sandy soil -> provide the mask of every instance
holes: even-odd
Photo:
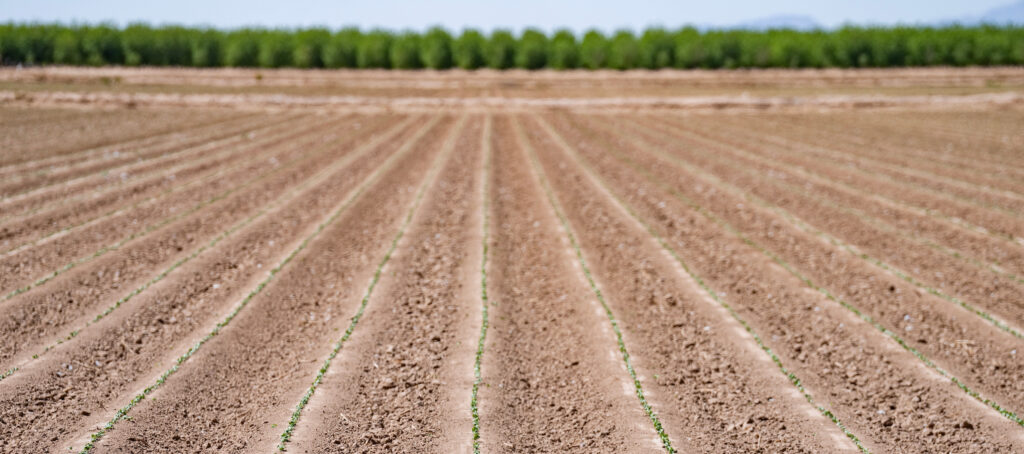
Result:
[[[1024,186],[1023,73],[1019,68],[844,71],[438,73],[74,68],[0,70],[0,451],[5,452],[759,452],[1024,452]]]

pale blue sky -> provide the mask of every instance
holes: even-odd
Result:
[[[804,15],[827,27],[848,23],[869,24],[917,24],[980,16],[985,11],[1015,0],[735,0],[701,1],[638,0],[626,1],[594,0],[436,0],[432,1],[398,0],[305,0],[273,3],[237,0],[149,0],[0,0],[0,21],[87,22],[112,21],[119,24],[141,21],[157,24],[211,25],[224,28],[252,25],[268,27],[286,27],[324,25],[335,28],[345,25],[394,29],[421,29],[438,24],[454,30],[470,26],[486,30],[502,27],[519,30],[526,26],[536,26],[549,31],[558,27],[567,27],[579,31],[592,27],[608,30],[624,27],[638,29],[651,25],[674,27],[686,24],[710,26],[728,26],[777,15]]]

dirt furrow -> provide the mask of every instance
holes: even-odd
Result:
[[[480,284],[480,328],[476,343],[473,368],[473,382],[470,391],[470,413],[472,420],[472,446],[474,454],[480,454],[480,443],[481,439],[479,413],[479,391],[482,384],[482,364],[490,322],[489,313],[488,278],[491,242],[491,182],[493,154],[493,115],[488,113],[484,121],[481,143],[483,158],[482,174],[480,178],[480,222],[480,266],[479,270]]]
[[[100,165],[107,161],[136,157],[141,152],[177,147],[182,148],[195,135],[209,129],[213,134],[225,127],[233,125],[254,123],[265,116],[254,114],[248,115],[235,115],[214,121],[206,122],[197,125],[190,122],[184,122],[180,129],[135,140],[117,143],[107,146],[88,149],[74,154],[43,158],[15,165],[0,167],[0,175],[20,175],[47,174],[51,172]]]
[[[13,214],[28,211],[38,211],[65,203],[65,200],[83,196],[99,197],[123,191],[140,190],[135,188],[144,188],[148,185],[169,183],[161,180],[172,169],[186,169],[192,166],[227,156],[245,142],[264,141],[275,133],[282,131],[290,131],[298,125],[303,124],[303,116],[295,116],[265,127],[261,134],[245,135],[228,136],[217,140],[202,142],[194,146],[183,148],[174,153],[167,153],[152,159],[129,163],[119,167],[58,182],[7,197],[0,203]]]
[[[905,230],[917,232],[921,236],[961,251],[967,255],[1004,267],[1011,272],[1019,275],[1024,267],[1024,240],[1016,236],[1012,238],[970,224],[964,221],[877,195],[867,194],[851,186],[846,186],[813,173],[796,168],[776,164],[770,168],[774,172],[788,175],[801,181],[822,196],[827,196],[844,205],[861,209]],[[737,156],[754,166],[765,166],[765,159],[745,147],[716,145],[713,141],[705,140],[700,142],[733,156]],[[678,141],[681,130],[670,127],[661,131],[675,132]]]
[[[531,171],[529,161],[511,126],[509,117],[500,117],[495,122],[492,200],[493,238],[488,286],[490,327],[482,368],[482,386],[478,395],[482,452],[652,452],[662,445],[637,399],[633,385],[620,357],[608,320],[576,264],[575,257],[559,227],[559,221],[549,208],[536,209],[547,203]]]
[[[843,141],[860,146],[859,151],[874,152],[875,146],[899,151],[894,155],[872,153],[872,156],[895,157],[900,165],[913,165],[921,163],[933,164],[962,171],[992,176],[1011,177],[1024,175],[1013,160],[991,160],[983,156],[983,149],[998,143],[981,138],[969,141],[960,136],[957,141],[971,144],[969,150],[956,149],[961,145],[950,140],[975,125],[965,124],[951,125],[952,136],[944,136],[934,129],[922,130],[919,126],[923,120],[920,115],[909,114],[907,119],[888,118],[886,124],[870,121],[873,116],[863,115],[830,116],[822,119],[811,117],[781,117],[785,122],[774,123],[791,130],[798,126],[813,127],[813,136],[820,137],[824,133],[841,137]],[[1004,136],[1011,131],[1009,127],[999,132]]]
[[[867,149],[882,148],[889,155],[903,155],[902,149],[890,146],[882,139],[878,142],[865,145],[853,143],[837,134],[826,139],[812,139],[818,131],[810,130],[792,125],[780,125],[768,131],[760,130],[765,127],[744,124],[718,128],[704,126],[698,129],[706,132],[717,129],[719,140],[724,135],[733,140],[745,137],[747,142],[755,140],[770,148],[775,148],[780,158],[792,160],[799,166],[822,167],[831,173],[839,174],[847,182],[860,187],[856,181],[870,181],[872,186],[886,192],[887,196],[897,200],[904,199],[914,205],[960,217],[977,224],[984,225],[1006,234],[1020,233],[1024,224],[1024,199],[1016,194],[1000,191],[993,193],[982,188],[950,183],[948,178],[939,175],[940,184],[918,182],[912,178],[860,168]],[[895,167],[916,173],[922,162],[931,162],[928,158],[916,159],[904,159]],[[999,181],[1021,180],[1024,176],[1005,175],[997,176],[991,170],[984,174]],[[823,152],[839,155],[823,160],[808,154]],[[957,171],[964,174],[968,171],[959,165]],[[838,162],[839,165],[828,165],[829,161]],[[1000,169],[1007,170],[1014,169],[1005,165]],[[921,203],[922,199],[933,203]],[[1016,227],[1000,227],[1010,224]]]
[[[4,292],[1,302],[39,286],[70,269],[98,258],[132,241],[138,240],[163,227],[183,219],[189,219],[194,213],[245,191],[257,190],[270,179],[288,175],[287,170],[297,168],[311,170],[309,158],[320,156],[329,148],[324,138],[325,130],[332,126],[329,120],[309,130],[307,135],[294,142],[283,140],[267,145],[266,149],[258,152],[271,151],[270,158],[249,163],[240,169],[229,166],[225,176],[207,181],[202,185],[189,185],[167,198],[138,205],[100,217],[71,231],[52,233],[37,243],[26,243],[29,247],[19,247],[0,258],[0,269],[7,270],[0,274],[0,289]],[[289,150],[307,145],[306,153],[288,154]]]
[[[556,192],[561,194],[567,214],[579,236],[582,248],[609,302],[620,316],[624,332],[634,350],[633,361],[668,432],[705,452],[816,452],[856,450],[839,429],[808,405],[739,323],[731,319],[726,311],[700,291],[700,287],[663,252],[644,227],[615,205],[615,200],[572,161],[576,151],[542,119],[534,140],[541,144],[541,159],[552,179]]]
[[[431,188],[386,268],[374,294],[368,289],[357,317],[339,340],[291,419],[280,446],[297,452],[366,451],[433,452],[465,452],[469,450],[472,424],[467,406],[470,383],[480,295],[478,270],[480,222],[478,205],[481,122],[477,116],[444,147],[454,153]],[[294,444],[286,445],[294,430]]]
[[[1014,273],[1001,269],[995,264],[982,262],[961,251],[956,251],[876,218],[860,209],[830,198],[822,191],[815,191],[816,187],[809,187],[810,183],[825,185],[828,181],[815,175],[786,173],[786,168],[761,166],[755,161],[730,162],[720,155],[698,152],[699,148],[679,146],[673,137],[657,134],[651,130],[638,130],[643,134],[685,155],[684,161],[703,166],[711,173],[734,182],[742,181],[744,189],[781,205],[804,219],[812,219],[827,223],[813,222],[826,231],[833,232],[866,253],[883,261],[913,272],[900,271],[922,291],[933,293],[958,305],[976,307],[982,311],[994,311],[998,318],[1011,321],[1010,325],[1024,326],[1024,309],[1019,298],[1024,292],[1024,285]],[[801,177],[807,178],[801,185]]]
[[[86,321],[66,335],[52,340],[36,340],[37,346],[21,348],[21,353],[16,353],[10,363],[14,364],[6,372],[0,373],[0,380],[6,378],[65,342],[70,341],[86,332],[91,326],[111,315],[116,310],[141,295],[151,287],[161,282],[176,270],[184,266],[192,269],[196,266],[187,264],[208,250],[216,248],[218,244],[230,238],[249,225],[260,221],[265,215],[279,210],[280,205],[293,203],[292,199],[318,185],[328,178],[333,178],[342,168],[346,172],[355,172],[345,167],[366,164],[356,160],[364,159],[363,155],[376,149],[383,143],[389,140],[396,134],[404,130],[410,120],[406,120],[394,125],[386,133],[371,136],[367,142],[347,144],[341,143],[341,149],[352,145],[353,151],[335,160],[311,177],[304,179],[248,217],[230,226],[208,242],[191,251],[188,255],[175,261],[162,271],[157,272],[145,282],[94,315],[86,317]],[[224,261],[224,254],[220,252],[220,259]],[[245,267],[240,265],[234,268],[241,269]]]
[[[271,215],[244,229],[216,249],[152,288],[128,306],[97,324],[72,342],[64,344],[30,367],[0,383],[0,397],[19,402],[22,408],[32,408],[32,396],[45,395],[52,390],[65,390],[67,410],[42,408],[38,421],[24,424],[8,437],[21,443],[30,443],[45,434],[54,421],[62,421],[62,429],[47,446],[64,449],[83,432],[91,432],[110,419],[111,414],[160,374],[184,350],[189,350],[203,334],[229,314],[241,313],[237,301],[247,301],[266,285],[295,251],[304,247],[310,237],[320,231],[332,205],[373,179],[382,162],[393,159],[399,141],[410,137],[407,130],[398,136],[385,135],[359,146],[361,157],[328,178],[322,178],[296,199],[277,208]]]
[[[727,128],[711,127],[703,122],[701,130],[718,130],[731,138],[744,136],[783,147],[783,154],[814,163],[833,163],[832,167],[846,169],[850,174],[906,188],[913,191],[957,202],[970,204],[1020,220],[1024,211],[1024,196],[1019,185],[1007,184],[1015,178],[999,177],[985,171],[984,177],[968,178],[971,173],[961,168],[956,171],[946,170],[938,173],[928,170],[928,159],[899,159],[903,149],[889,145],[883,141],[866,146],[849,142],[837,134],[818,138],[819,131],[802,125],[790,125],[775,127],[770,134],[762,130],[765,126],[732,126]],[[872,156],[872,149],[880,149],[887,158],[887,162],[880,162]],[[760,131],[756,134],[747,130]]]
[[[71,120],[52,123],[44,122],[33,124],[31,128],[23,126],[25,130],[5,135],[0,143],[5,152],[0,158],[0,166],[14,165],[47,158],[64,156],[74,153],[143,139],[156,135],[160,135],[216,120],[229,111],[219,112],[173,109],[120,109],[111,111],[93,110],[87,115]]]
[[[115,249],[116,253],[106,255],[61,274],[46,285],[36,287],[0,305],[0,329],[9,334],[11,340],[0,347],[0,356],[6,360],[43,339],[48,340],[63,334],[69,324],[78,326],[100,308],[122,296],[125,291],[144,284],[156,272],[189,255],[191,250],[217,236],[225,223],[236,223],[256,212],[288,188],[302,182],[349,151],[349,147],[367,139],[357,131],[350,137],[323,136],[320,141],[331,141],[310,150],[289,150],[295,156],[295,165],[279,167],[259,185],[240,190],[193,211],[194,215],[154,229],[149,236],[134,239]]]
[[[425,180],[431,163],[437,162],[437,150],[445,134],[423,134],[423,129],[399,150],[401,159],[381,168],[376,177],[345,195],[334,192],[319,200],[328,206],[314,212],[330,215],[316,235],[303,241],[307,246],[259,293],[253,296],[231,324],[223,327],[201,350],[191,349],[188,360],[147,399],[131,412],[131,421],[121,422],[94,446],[103,451],[134,452],[150,450],[244,452],[272,449],[280,430],[271,423],[286,420],[293,404],[298,400],[329,346],[322,341],[341,334],[355,310],[364,285],[370,278],[415,199],[418,183]],[[447,119],[435,130],[444,131],[451,127]],[[406,153],[414,147],[418,152]]]
[[[1015,142],[1024,139],[1014,126],[1022,120],[1020,112],[960,113],[958,120],[936,123],[926,113],[910,112],[880,118],[873,115],[844,115],[833,121],[832,117],[818,119],[805,116],[799,119],[800,124],[817,127],[819,132],[835,132],[853,143],[868,145],[881,144],[898,147],[901,156],[908,155],[929,161],[929,165],[939,164],[954,168],[961,167],[970,172],[986,170],[1005,175],[1019,174],[1021,170],[1008,151],[1012,151]],[[996,120],[1002,116],[1017,120],[1003,123]],[[987,132],[975,131],[987,127],[992,128]]]
[[[277,131],[268,131],[268,136],[236,144],[210,156],[171,167],[163,167],[149,177],[92,193],[82,193],[80,197],[68,196],[46,202],[22,216],[15,216],[1,224],[0,233],[3,237],[3,255],[8,256],[71,233],[76,229],[111,220],[120,215],[129,214],[135,209],[158,206],[174,194],[201,189],[203,185],[216,186],[211,181],[227,180],[240,169],[257,168],[274,163],[273,153],[281,146],[289,144],[296,136],[300,141],[308,138],[306,134],[297,134],[293,130],[282,129]],[[332,120],[326,119],[313,124],[320,126]],[[316,130],[316,126],[302,130],[306,132]]]
[[[70,154],[37,159],[17,164],[0,167],[0,175],[13,175],[21,178],[30,177],[36,174],[46,174],[56,171],[64,171],[84,166],[93,165],[109,160],[129,157],[143,151],[163,146],[173,146],[196,132],[208,129],[215,131],[221,127],[253,121],[260,117],[255,114],[239,114],[228,116],[215,120],[194,124],[190,122],[184,122],[180,129],[139,139],[117,143],[107,146],[93,148]]]
[[[849,207],[830,199],[821,197],[799,184],[776,178],[763,178],[763,174],[749,168],[726,166],[732,168],[731,181],[740,183],[750,191],[769,198],[792,212],[853,243],[864,260],[886,262],[884,268],[896,270],[921,290],[932,293],[955,304],[964,306],[973,311],[992,312],[998,315],[991,321],[1020,337],[1024,331],[1024,303],[1020,299],[1024,292],[1024,279],[992,263],[985,262],[892,225],[859,209]],[[988,319],[993,318],[986,314],[979,314]]]
[[[851,115],[839,113],[819,116],[796,115],[768,116],[756,115],[723,118],[719,125],[731,128],[742,127],[745,134],[755,132],[769,136],[774,140],[795,140],[807,146],[812,144],[834,149],[838,147],[849,150],[857,156],[864,156],[881,165],[905,166],[939,176],[951,169],[958,169],[962,176],[987,179],[1000,175],[1004,178],[1019,171],[1007,163],[995,164],[987,161],[980,156],[973,160],[954,152],[953,143],[946,139],[916,129],[912,126],[920,121],[913,112],[907,114],[914,119],[910,122],[902,122],[889,118],[893,124],[864,126],[864,117],[869,115]]]
[[[0,187],[4,199],[24,193],[81,179],[90,175],[117,174],[123,172],[137,175],[146,170],[143,163],[188,150],[198,145],[239,135],[243,136],[249,132],[270,126],[272,119],[267,117],[243,117],[238,119],[232,118],[228,121],[217,122],[212,125],[203,125],[176,134],[184,137],[177,138],[171,137],[150,143],[113,147],[94,159],[77,162],[72,159],[63,159],[50,165],[20,169],[13,173],[3,177],[4,183]]]
[[[643,154],[633,151],[627,156],[590,135],[578,132],[569,135],[589,165],[595,168],[606,184],[682,256],[755,330],[766,335],[765,344],[802,380],[802,384],[854,433],[859,435],[867,449],[879,451],[921,451],[966,452],[1021,449],[1023,441],[1015,424],[977,402],[927,368],[866,321],[812,289],[771,258],[742,239],[727,224],[716,220],[706,209],[690,201],[680,191],[697,185],[692,179],[667,183],[662,179],[679,175],[678,170],[666,165],[654,168],[631,162]]]
[[[1024,407],[1024,391],[1013,377],[1018,376],[1024,368],[1014,353],[1021,341],[991,328],[986,322],[915,288],[910,284],[868,263],[828,242],[820,241],[811,233],[798,228],[787,219],[760,207],[752,208],[748,199],[729,183],[742,179],[731,176],[721,179],[706,178],[699,169],[688,168],[684,161],[656,155],[653,159],[634,159],[648,168],[676,165],[681,168],[661,175],[665,182],[673,182],[666,174],[677,174],[673,187],[736,227],[755,247],[762,248],[812,288],[820,291],[831,299],[875,320],[883,329],[894,340],[907,346],[909,351],[948,375],[959,377],[959,382],[988,398],[994,399],[994,408],[1010,411]],[[643,149],[657,155],[658,146],[630,137],[637,150]],[[695,181],[721,190],[703,192],[689,190],[694,185],[681,183]]]

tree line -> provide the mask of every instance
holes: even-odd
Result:
[[[832,30],[713,30],[649,28],[638,34],[624,29],[608,35],[595,30],[579,35],[563,29],[549,35],[532,28],[517,34],[501,29],[487,34],[471,29],[455,34],[438,27],[422,33],[350,28],[265,29],[253,28],[229,30],[136,24],[122,28],[109,25],[79,25],[0,23],[0,63],[7,65],[115,65],[138,66],[306,68],[476,69],[481,68],[563,69],[756,68],[788,68],[1024,65],[1024,27],[1008,26],[889,27],[845,27]]]

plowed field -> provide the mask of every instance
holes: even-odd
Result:
[[[82,69],[0,71],[0,452],[609,452],[956,452],[1024,452],[1024,73],[1018,69],[681,73],[364,73]]]

